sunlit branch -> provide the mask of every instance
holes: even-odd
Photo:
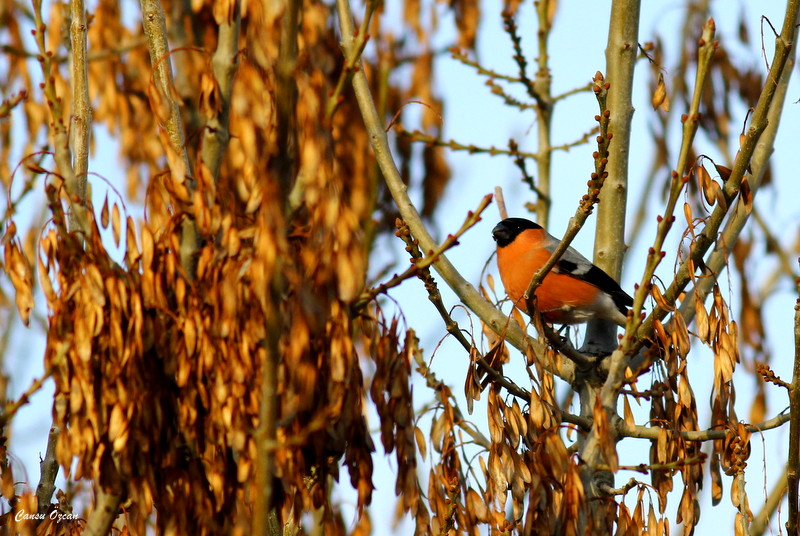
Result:
[[[192,176],[192,169],[185,146],[185,139],[179,104],[176,100],[167,35],[166,17],[160,0],[140,0],[142,15],[142,24],[147,42],[153,73],[153,82],[155,86],[155,94],[150,97],[159,101],[167,111],[166,117],[158,117],[163,121],[167,139],[165,150],[170,166],[170,171],[177,186],[182,184],[186,190],[186,195],[195,188]],[[198,230],[194,222],[185,218],[181,223],[180,259],[183,270],[192,279],[195,271],[195,255],[199,246]]]
[[[241,19],[241,3],[237,0],[231,3],[231,11],[219,27],[218,32],[217,48],[211,60],[214,77],[219,93],[219,99],[213,99],[217,106],[211,110],[212,116],[208,118],[205,126],[202,150],[202,159],[215,181],[217,181],[222,158],[227,147],[230,137],[228,128],[231,99],[234,79],[238,68],[238,48]],[[280,109],[295,110],[291,100],[281,99],[281,91],[276,91],[276,97],[280,101],[287,104]],[[298,2],[288,2],[288,12],[294,11],[290,8]],[[278,72],[283,74],[283,70],[278,68]],[[279,59],[279,66],[284,66]],[[279,75],[279,81],[284,78]]]
[[[371,18],[380,3],[376,0],[367,0],[365,8],[365,13],[360,27],[357,31],[353,30],[349,35],[343,39],[352,46],[345,48],[345,64],[343,67],[334,90],[328,99],[326,106],[326,117],[329,121],[343,99],[342,94],[346,85],[351,81],[352,77],[355,72],[360,72],[363,67],[361,64],[361,56],[366,46],[369,39],[367,32]],[[353,27],[352,20],[350,26]]]
[[[672,431],[672,433],[679,434],[684,440],[691,441],[705,441],[725,439],[732,431],[726,429],[724,430],[715,429],[711,430],[694,430]],[[650,427],[638,425],[634,426],[630,426],[624,423],[620,423],[620,433],[626,437],[657,440],[662,429],[658,427]],[[769,430],[779,427],[790,420],[790,413],[782,413],[761,423],[745,425],[746,431],[753,433]]]
[[[624,486],[618,488],[614,488],[604,484],[601,484],[599,487],[600,491],[607,495],[620,495],[624,496],[633,488],[641,484],[632,477]]]
[[[785,466],[783,471],[766,498],[762,509],[754,517],[749,529],[751,536],[761,536],[766,533],[768,528],[770,528],[769,521],[780,505],[787,492],[787,471],[788,467]],[[769,533],[774,535],[774,530]]]
[[[4,405],[0,414],[0,429],[4,428],[14,417],[19,409],[29,403],[30,397],[40,390],[44,384],[45,381],[50,377],[50,373],[46,372],[42,377],[34,380],[29,387],[20,397],[13,401]]]
[[[458,239],[481,219],[480,216],[492,199],[491,194],[485,196],[474,212],[470,211],[460,229],[453,234],[449,234],[443,243],[434,251],[428,252],[427,256],[423,257],[421,252],[416,255],[412,254],[415,260],[413,264],[402,273],[393,277],[386,282],[364,292],[353,306],[356,311],[360,310],[376,297],[401,284],[408,279],[418,276],[448,250],[459,244]],[[405,242],[407,237],[402,235],[402,226],[398,231],[399,235]],[[413,244],[409,244],[406,249],[412,248],[417,246]]]
[[[146,41],[144,36],[138,36],[116,46],[90,51],[86,57],[86,61],[90,62],[101,61],[121,55],[146,45]],[[37,58],[38,54],[30,52],[26,50],[8,45],[0,45],[0,51],[16,56],[27,58]],[[51,61],[55,64],[67,63],[70,59],[70,56],[58,55],[53,55]],[[0,113],[1,118],[3,113]]]
[[[57,441],[61,431],[58,426],[51,426],[48,436],[48,441],[44,457],[40,462],[40,480],[37,486],[36,494],[38,505],[38,513],[45,514],[50,508],[52,496],[55,490],[55,481],[57,477],[59,466],[56,456],[56,449]]]
[[[798,468],[800,464],[800,299],[799,297],[795,307],[794,332],[795,354],[794,358],[792,387],[790,393],[790,416],[791,414],[787,468],[788,498],[789,519],[787,525],[788,534],[797,534],[798,526],[798,510],[800,506],[798,499],[798,486],[800,479],[798,475]],[[798,285],[798,295],[800,295],[800,285]]]
[[[437,245],[423,224],[419,213],[409,197],[399,172],[392,157],[386,134],[383,129],[371,96],[369,84],[363,71],[358,68],[353,77],[353,85],[360,109],[378,163],[382,171],[388,188],[403,218],[409,226],[413,235],[418,239],[423,250],[434,250]],[[520,327],[508,322],[506,316],[481,296],[473,286],[465,280],[444,255],[433,266],[464,303],[484,321],[495,332],[505,336],[508,341],[524,352],[529,348],[537,355],[543,355],[544,349],[541,344],[526,335]],[[337,0],[337,9],[345,53],[349,55],[357,54],[358,48],[355,38],[355,31],[348,0]],[[574,374],[574,366],[568,361],[561,364],[551,372],[570,382]]]
[[[46,25],[44,24],[41,11],[42,7],[41,0],[34,0],[33,4],[36,28],[34,32],[39,52],[38,58],[42,67],[44,96],[50,111],[55,159],[60,175],[64,180],[70,208],[69,224],[72,230],[79,230],[86,237],[89,233],[90,226],[83,199],[80,194],[81,190],[73,166],[68,129],[64,117],[64,111],[61,98],[57,93],[54,71],[53,52],[48,50],[45,41]]]
[[[767,115],[767,125],[754,150],[750,167],[752,171],[748,179],[748,185],[752,194],[748,200],[738,195],[731,214],[727,219],[714,248],[705,263],[712,273],[718,274],[727,264],[729,253],[738,239],[754,209],[753,198],[759,189],[769,164],[781,119],[789,83],[795,62],[795,52],[793,47],[779,81]],[[700,278],[683,301],[679,309],[688,326],[695,314],[694,294],[698,294],[703,300],[713,285],[714,278]],[[777,256],[787,273],[792,273],[789,257],[778,247]],[[757,213],[755,218],[769,239],[771,235],[768,229]],[[795,32],[792,43],[797,38]]]
[[[537,68],[533,84],[525,84],[529,94],[534,98],[537,105],[535,109],[537,134],[537,150],[540,158],[536,160],[537,172],[537,183],[536,216],[538,223],[546,229],[550,223],[552,168],[552,123],[554,111],[554,101],[551,94],[552,78],[549,62],[550,58],[548,44],[552,27],[552,11],[555,7],[555,1],[540,1],[535,4],[538,25],[537,38]],[[514,36],[514,25],[511,23],[510,33],[515,45],[515,50],[521,55],[521,48]],[[520,63],[521,70],[525,64]],[[523,60],[515,58],[519,63]]]
[[[539,158],[538,154],[511,149],[502,149],[494,146],[486,147],[480,147],[472,144],[466,145],[453,140],[445,140],[427,134],[417,130],[409,131],[402,129],[398,129],[398,133],[408,137],[413,141],[417,141],[436,146],[446,147],[454,151],[465,151],[471,154],[487,154],[491,156],[500,155],[505,155],[512,156],[516,158],[527,158],[535,160]]]
[[[474,69],[477,73],[489,77],[487,78],[502,80],[513,83],[518,83],[524,81],[520,78],[502,74],[490,69],[485,68],[477,61],[470,59],[454,46],[450,51],[452,58]]]
[[[594,80],[594,91],[599,103],[601,113],[596,118],[600,124],[600,133],[597,138],[598,151],[594,153],[595,170],[588,184],[588,192],[583,197],[574,215],[570,220],[568,228],[557,247],[548,260],[533,276],[523,297],[529,311],[535,309],[533,301],[535,291],[547,275],[555,266],[579,232],[592,212],[594,206],[598,201],[604,182],[607,177],[606,167],[608,163],[608,150],[613,134],[608,131],[610,114],[606,106],[606,97],[609,87],[604,81],[602,75],[598,72]]]
[[[683,118],[683,137],[676,170],[672,172],[672,179],[668,201],[663,216],[659,216],[656,237],[653,245],[649,250],[644,274],[634,296],[633,313],[629,317],[626,333],[633,334],[642,323],[641,313],[646,299],[650,293],[654,273],[664,256],[663,245],[675,219],[674,212],[680,193],[688,179],[685,175],[691,146],[698,128],[700,100],[716,45],[714,41],[716,27],[710,18],[704,27],[698,54],[697,71],[693,97],[689,112]],[[652,324],[655,310],[647,321],[648,326],[643,333],[644,338],[653,334]],[[635,346],[632,337],[626,335],[624,342],[626,348]],[[664,311],[659,318],[663,318],[666,313]]]
[[[87,35],[88,29],[86,17],[86,11],[83,0],[70,0],[70,31],[71,53],[70,51],[72,102],[72,121],[70,127],[73,167],[79,199],[84,203],[87,197],[88,185],[88,163],[90,140],[92,124],[92,112],[89,93],[87,49]]]
[[[745,174],[757,149],[762,142],[761,135],[767,128],[772,110],[773,102],[778,94],[781,80],[785,69],[793,64],[790,60],[793,55],[793,44],[796,38],[799,4],[799,0],[793,0],[788,3],[783,27],[780,35],[776,40],[775,52],[769,73],[752,117],[750,126],[745,135],[731,173],[723,188],[727,208],[717,203],[702,233],[697,238],[688,258],[682,262],[671,284],[664,294],[665,299],[670,303],[674,303],[694,276],[688,270],[700,264],[709,248],[717,242],[719,230],[735,198],[738,194]],[[641,345],[641,338],[652,336],[655,320],[664,318],[668,312],[657,305],[642,326],[640,341],[637,345]],[[673,218],[668,210],[661,224]],[[660,251],[661,242],[657,241],[658,248],[651,249],[651,253]],[[641,302],[635,297],[634,307],[643,303],[643,295]],[[643,283],[649,284],[649,279],[643,279]]]
[[[646,464],[632,465],[634,466],[621,465],[616,469],[620,470],[635,471],[643,474],[647,474],[651,471],[664,470],[675,470],[687,465],[698,464],[704,463],[707,455],[701,452],[699,455],[684,459],[681,459],[666,463]],[[607,471],[612,470],[609,466],[603,464],[599,464],[594,468]]]
[[[99,483],[97,483],[96,495],[94,509],[87,520],[86,527],[83,534],[90,536],[105,536],[109,534],[114,521],[116,518],[122,499],[122,495],[103,490]]]
[[[17,94],[13,95],[8,99],[3,100],[0,104],[0,119],[8,117],[13,109],[22,102],[27,99],[28,95],[26,90],[20,90]]]

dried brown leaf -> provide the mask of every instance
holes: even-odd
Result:
[[[753,193],[751,187],[750,187],[748,178],[744,177],[741,182],[740,189],[740,196],[746,212],[748,214],[752,211],[753,205]]]
[[[421,458],[425,460],[427,453],[427,444],[424,435],[419,427],[414,426],[414,430],[415,438],[417,447]]]
[[[663,74],[659,73],[657,85],[652,97],[652,105],[654,110],[661,108],[665,112],[669,112],[669,99],[667,94],[666,87],[663,77]]]
[[[103,205],[101,211],[101,225],[103,229],[107,228],[109,224],[109,216],[108,199],[108,195],[106,194]]]
[[[32,271],[27,258],[22,251],[19,241],[14,238],[15,227],[10,225],[3,239],[4,245],[4,268],[14,286],[16,305],[24,326],[28,326],[31,312],[34,305],[33,294],[33,280]]]
[[[658,306],[668,312],[672,312],[675,310],[675,306],[673,303],[669,303],[662,294],[661,290],[657,284],[653,284],[651,287],[651,293]]]
[[[703,342],[709,342],[710,338],[710,331],[709,318],[702,300],[696,293],[695,296],[695,306],[696,326],[698,338]]]
[[[121,236],[121,219],[119,207],[118,203],[114,203],[112,207],[112,215],[111,219],[114,241],[116,246],[119,247]]]

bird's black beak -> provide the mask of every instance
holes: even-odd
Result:
[[[494,227],[492,231],[492,237],[497,243],[499,247],[503,247],[507,245],[511,242],[511,233],[507,226],[506,226],[501,222]]]

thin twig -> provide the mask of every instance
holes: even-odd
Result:
[[[50,378],[50,373],[46,372],[42,377],[34,380],[26,391],[16,400],[4,406],[0,415],[0,428],[5,427],[14,417],[19,409],[30,401],[30,397],[41,389],[46,379]]]
[[[767,125],[754,150],[750,167],[753,171],[747,178],[752,195],[755,196],[760,187],[768,166],[769,159],[773,151],[789,83],[795,62],[795,52],[793,47],[780,80],[767,116]],[[772,234],[753,208],[752,200],[746,201],[739,195],[731,214],[727,219],[714,249],[705,262],[708,269],[717,274],[727,265],[729,252],[738,239],[751,214],[755,213],[756,221],[770,240]],[[695,287],[682,301],[680,311],[687,325],[692,321],[696,310],[694,306],[695,300],[693,294],[697,294],[703,300],[713,285],[715,278],[702,278],[696,282]],[[783,269],[792,274],[791,261],[781,248],[777,248],[778,259]],[[795,32],[793,39],[797,38]]]
[[[408,279],[418,276],[448,250],[458,244],[458,239],[481,219],[480,215],[491,202],[492,195],[485,196],[475,211],[470,211],[460,229],[454,234],[449,234],[445,240],[435,251],[430,252],[423,258],[421,252],[419,259],[415,258],[414,263],[402,273],[394,276],[388,281],[365,291],[359,298],[353,306],[356,311],[360,311],[371,301],[376,297],[401,284]]]
[[[513,83],[519,83],[523,81],[521,78],[502,74],[490,69],[483,67],[478,61],[470,59],[457,48],[453,47],[449,50],[452,58],[466,65],[475,69],[477,73],[489,77],[487,78],[502,80]]]
[[[638,486],[639,482],[632,478],[623,486],[618,488],[614,488],[603,483],[599,485],[600,490],[607,495],[620,495],[624,496],[634,487]]]
[[[3,100],[0,104],[0,119],[8,117],[13,109],[19,104],[25,100],[26,100],[28,95],[26,90],[22,90],[15,95],[13,95],[8,99]]]
[[[794,334],[795,342],[795,351],[793,371],[792,388],[790,392],[790,412],[789,453],[787,463],[788,503],[789,517],[787,525],[787,534],[796,535],[798,530],[798,510],[800,506],[798,499],[798,466],[800,466],[800,297],[795,304]],[[800,296],[800,287],[797,292]]]
[[[724,439],[730,434],[735,432],[728,429],[711,429],[707,430],[695,430],[673,431],[672,433],[679,434],[684,440],[691,441],[707,441]],[[625,437],[638,438],[652,440],[657,440],[662,429],[658,427],[650,427],[638,425],[632,426],[622,423],[620,427],[620,434]],[[754,433],[776,428],[781,426],[790,420],[791,413],[782,413],[761,423],[745,425],[746,432]]]
[[[751,536],[761,536],[768,531],[766,529],[771,529],[769,521],[774,513],[778,508],[787,492],[787,473],[788,465],[787,465],[766,498],[762,509],[754,517],[750,527],[750,532]],[[770,530],[771,535],[776,532]]]
[[[495,196],[494,196],[498,209],[501,220],[508,219],[508,214],[505,203],[502,188],[499,186],[495,186]]]
[[[774,58],[751,119],[751,123],[745,135],[731,173],[724,186],[723,193],[727,207],[723,207],[717,204],[702,233],[698,235],[687,259],[682,262],[671,284],[663,294],[667,303],[674,303],[692,279],[694,274],[690,272],[690,267],[699,266],[710,247],[717,242],[719,230],[731,207],[754,155],[773,115],[779,111],[771,109],[779,93],[784,70],[794,64],[790,60],[794,54],[794,44],[797,34],[797,23],[800,12],[800,0],[791,0],[787,5],[785,18],[780,36],[776,40]],[[642,324],[637,342],[630,350],[635,351],[643,344],[643,340],[652,336],[655,320],[662,320],[669,312],[657,304],[652,312]],[[667,229],[673,219],[672,212],[668,211],[659,225],[659,230],[666,221]],[[634,298],[634,309],[644,303],[644,293],[639,300],[640,291]],[[673,189],[680,191],[683,185],[675,186],[676,181],[683,183],[683,179],[673,178]],[[696,122],[698,117],[690,115],[684,123]],[[651,249],[651,253],[660,249],[660,242],[659,247]],[[703,38],[705,47],[707,43],[705,38],[706,30]],[[713,20],[707,26],[713,27]],[[766,148],[767,154],[772,149]]]
[[[681,459],[666,463],[644,464],[635,465],[631,466],[627,465],[622,465],[618,466],[617,470],[623,470],[639,472],[646,475],[649,471],[668,470],[675,470],[688,465],[699,464],[703,464],[706,459],[707,455],[701,452],[700,454],[685,459]],[[596,469],[606,471],[612,469],[604,464],[599,464],[595,466]]]
[[[446,147],[454,151],[465,151],[471,154],[487,154],[491,156],[500,155],[506,155],[521,158],[538,159],[540,155],[528,152],[520,151],[512,149],[504,149],[493,146],[487,147],[481,147],[470,144],[463,144],[454,140],[445,140],[430,135],[417,130],[409,131],[399,128],[396,130],[398,134],[409,137],[413,141],[422,142],[434,146]]]
[[[434,305],[445,323],[446,330],[454,337],[471,356],[476,355],[475,361],[492,381],[503,387],[511,394],[527,402],[531,401],[528,393],[494,369],[474,347],[473,343],[467,339],[457,323],[451,316],[444,304],[436,283],[426,265],[418,271],[418,275],[424,283],[429,299]],[[407,245],[407,249],[416,263],[420,263],[425,260],[416,243],[409,235],[409,228],[402,220],[398,227],[398,235]]]
[[[112,57],[118,56],[146,45],[146,41],[143,35],[132,38],[128,41],[115,46],[105,48],[89,52],[86,58],[88,62],[102,61]],[[0,45],[0,51],[8,54],[25,58],[37,58],[39,54],[28,52],[27,50],[14,47],[10,45]],[[55,64],[67,63],[70,59],[69,55],[54,55],[51,61]]]
[[[609,114],[605,104],[605,100],[608,90],[608,85],[604,81],[602,75],[598,72],[594,80],[595,82],[594,91],[600,105],[601,114],[596,117],[600,125],[600,133],[597,138],[598,151],[594,153],[595,170],[588,184],[588,193],[583,197],[575,214],[570,220],[568,229],[546,263],[534,274],[523,297],[527,308],[530,312],[535,309],[533,301],[535,295],[535,291],[547,275],[555,266],[585,223],[599,199],[600,193],[607,175],[606,167],[608,162],[608,148],[613,135],[608,131],[609,121]]]

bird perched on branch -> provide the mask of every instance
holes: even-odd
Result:
[[[536,290],[536,305],[545,320],[550,323],[569,324],[583,323],[596,318],[605,319],[625,327],[628,307],[632,306],[633,300],[612,277],[596,266],[570,246],[564,253]],[[497,224],[492,231],[492,235],[497,244],[497,259],[500,275],[507,294],[515,306],[528,313],[524,295],[534,275],[548,260],[560,241],[545,231],[540,225],[523,218],[508,218]]]

